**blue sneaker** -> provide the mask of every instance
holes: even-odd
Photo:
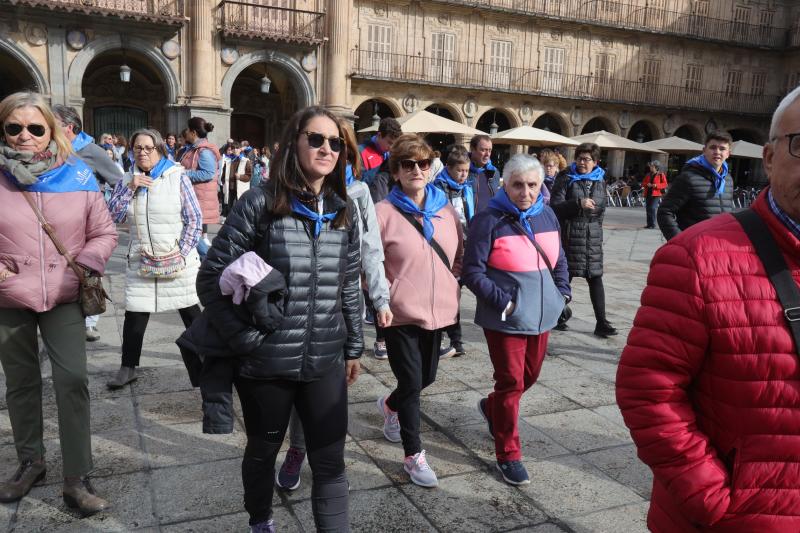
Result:
[[[300,484],[300,471],[305,458],[305,452],[298,449],[290,447],[287,452],[285,459],[281,468],[277,474],[275,479],[276,485],[280,488],[291,491],[297,489]]]
[[[515,486],[530,484],[530,481],[528,473],[522,462],[517,460],[512,461],[500,462],[496,464],[497,468],[501,473],[504,480],[508,483]]]
[[[494,441],[493,429],[492,424],[487,415],[485,410],[486,408],[487,398],[481,398],[478,403],[477,407],[480,414],[487,424],[488,430],[490,436]]]

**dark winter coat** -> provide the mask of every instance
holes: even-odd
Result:
[[[294,215],[275,217],[271,214],[272,192],[268,185],[250,190],[237,202],[212,245],[198,275],[197,288],[200,300],[214,318],[213,325],[240,359],[239,376],[257,379],[282,379],[310,381],[320,378],[344,360],[360,358],[363,348],[359,282],[360,266],[360,242],[355,212],[351,201],[342,199],[332,192],[326,193],[323,202],[323,213],[335,213],[348,208],[349,226],[338,229],[333,227],[331,222],[325,222],[318,237],[313,238],[313,223],[308,219]],[[283,303],[283,319],[275,331],[267,334],[241,318],[235,311],[231,297],[222,295],[218,279],[226,267],[247,251],[255,251],[261,258],[284,276],[287,286],[287,294]]]
[[[379,166],[376,173],[367,180],[363,180],[368,186],[373,203],[376,204],[383,200],[387,197],[389,192],[395,184],[395,181],[391,175],[389,168],[388,160]]]
[[[716,190],[714,178],[709,170],[693,164],[686,164],[680,173],[670,184],[666,195],[662,197],[662,202],[657,213],[657,221],[660,229],[667,240],[671,239],[682,231],[695,224],[719,214],[732,211],[733,205],[733,183],[730,174],[726,177],[725,189],[720,198],[715,196]]]
[[[566,254],[570,276],[587,278],[603,276],[603,235],[602,226],[606,203],[606,181],[581,180],[570,183],[570,177],[565,170],[556,177],[551,194],[550,206],[556,214],[560,222],[562,245]],[[581,207],[582,199],[593,199],[597,207],[591,210],[586,210]]]

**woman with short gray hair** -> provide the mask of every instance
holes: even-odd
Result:
[[[661,171],[661,162],[654,160],[648,163],[648,173],[644,178],[642,182],[642,187],[646,201],[646,214],[647,220],[645,229],[654,229],[656,226],[656,213],[661,202],[661,198],[664,193],[667,186],[667,181],[666,174]]]
[[[111,389],[120,388],[137,379],[135,368],[139,365],[144,335],[150,313],[178,310],[186,328],[200,315],[199,302],[195,287],[200,261],[196,247],[201,235],[202,215],[195,192],[183,166],[168,159],[166,146],[160,134],[156,130],[144,129],[135,132],[130,139],[135,163],[115,189],[109,202],[112,219],[117,223],[128,221],[130,228],[130,241],[127,258],[125,297],[125,316],[123,328],[122,363],[117,376],[107,384]]]

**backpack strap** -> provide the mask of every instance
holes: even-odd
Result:
[[[800,356],[800,291],[773,236],[764,220],[753,209],[747,209],[733,214],[745,231],[764,267],[768,277],[776,292],[783,309],[783,315],[789,327],[795,342],[795,351]]]
[[[445,252],[434,238],[430,239],[429,244],[445,265],[448,270],[452,272],[452,268],[449,260]],[[424,230],[422,225],[411,215],[394,206],[397,211],[424,237]]]

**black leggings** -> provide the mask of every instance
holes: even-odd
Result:
[[[145,331],[149,320],[150,312],[140,312],[126,311],[124,321],[123,329],[122,352],[122,366],[131,368],[139,366]],[[194,305],[190,307],[184,308],[178,310],[185,327],[188,328],[196,318],[200,317],[201,311],[198,305]]]
[[[247,439],[242,467],[245,507],[250,516],[249,524],[253,525],[266,521],[271,517],[276,458],[283,441],[293,406],[295,407],[303,426],[309,462],[313,474],[312,507],[317,531],[330,532],[349,532],[348,501],[348,483],[345,475],[344,450],[347,427],[347,397],[344,364],[341,364],[317,381],[301,382],[280,379],[270,380],[257,380],[238,377],[235,383],[242,407]]]
[[[605,295],[602,275],[600,276],[586,278],[589,288],[590,299],[592,304],[597,323],[598,322],[605,322],[606,320]],[[570,276],[570,282],[572,282],[572,276]]]

